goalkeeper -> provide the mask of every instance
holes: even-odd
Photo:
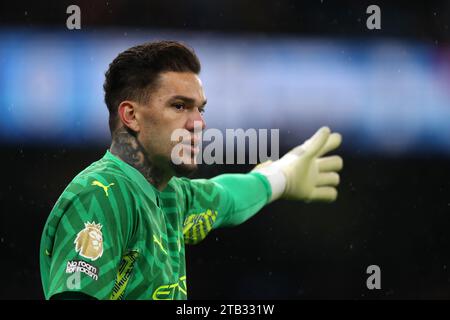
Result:
[[[45,299],[153,299],[158,300],[187,299],[187,285],[185,259],[185,244],[194,244],[202,240],[212,229],[242,224],[268,203],[280,199],[332,202],[337,198],[338,172],[344,164],[339,156],[323,156],[338,147],[342,136],[326,127],[319,129],[314,136],[276,161],[264,163],[248,174],[224,174],[211,179],[192,180],[184,177],[196,169],[195,161],[175,165],[170,156],[175,143],[170,136],[175,129],[184,129],[194,133],[194,122],[200,121],[204,129],[203,113],[206,101],[199,77],[200,63],[194,52],[183,44],[172,41],[159,41],[133,47],[119,54],[109,66],[104,84],[105,100],[110,115],[109,122],[112,138],[111,146],[104,156],[77,175],[68,185],[56,203],[45,225],[40,246],[40,267]],[[198,150],[196,137],[192,134],[190,142],[183,146],[193,158]]]

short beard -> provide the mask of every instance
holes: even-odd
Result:
[[[171,163],[171,167],[176,177],[190,177],[197,171],[198,167],[198,165],[196,164],[191,164],[187,165],[182,163],[183,164],[175,165],[172,161]]]

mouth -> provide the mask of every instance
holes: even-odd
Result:
[[[184,140],[181,142],[184,147],[189,147],[193,150],[196,150],[197,154],[199,150],[199,145],[200,141],[199,137],[195,136],[193,136],[189,139],[191,140],[186,141]]]
[[[187,154],[195,157],[200,151],[198,140],[194,140],[194,139],[190,141],[192,142],[182,143],[184,154]]]
[[[183,148],[187,149],[186,151],[190,152],[188,153],[195,156],[200,152],[198,151],[200,151],[198,146],[193,144],[186,144],[182,146],[184,147]]]

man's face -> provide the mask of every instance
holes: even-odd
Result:
[[[136,111],[136,118],[139,123],[140,131],[139,129],[138,138],[153,163],[163,170],[168,170],[177,175],[185,175],[195,170],[197,166],[195,159],[198,152],[198,147],[192,146],[198,143],[199,136],[194,137],[194,122],[196,122],[197,130],[205,128],[205,123],[202,115],[206,100],[200,79],[196,74],[189,72],[165,72],[160,74],[156,88],[152,90],[148,103],[144,105],[139,105]],[[184,129],[189,132],[188,136],[183,140],[189,144],[183,146],[183,152],[179,157],[183,163],[178,165],[174,164],[171,158],[173,148],[180,141],[171,141],[171,135],[177,129]]]

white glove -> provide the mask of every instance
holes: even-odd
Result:
[[[272,188],[272,195],[270,202],[278,199],[303,200],[307,202],[315,201],[330,202],[336,200],[337,196],[337,192],[336,188],[340,180],[338,172],[343,168],[343,161],[341,157],[337,156],[322,157],[327,153],[337,148],[341,144],[342,138],[339,133],[332,133],[328,127],[322,127],[309,139],[299,146],[290,151],[277,161],[269,161],[255,167],[252,172],[258,172],[266,176]]]

